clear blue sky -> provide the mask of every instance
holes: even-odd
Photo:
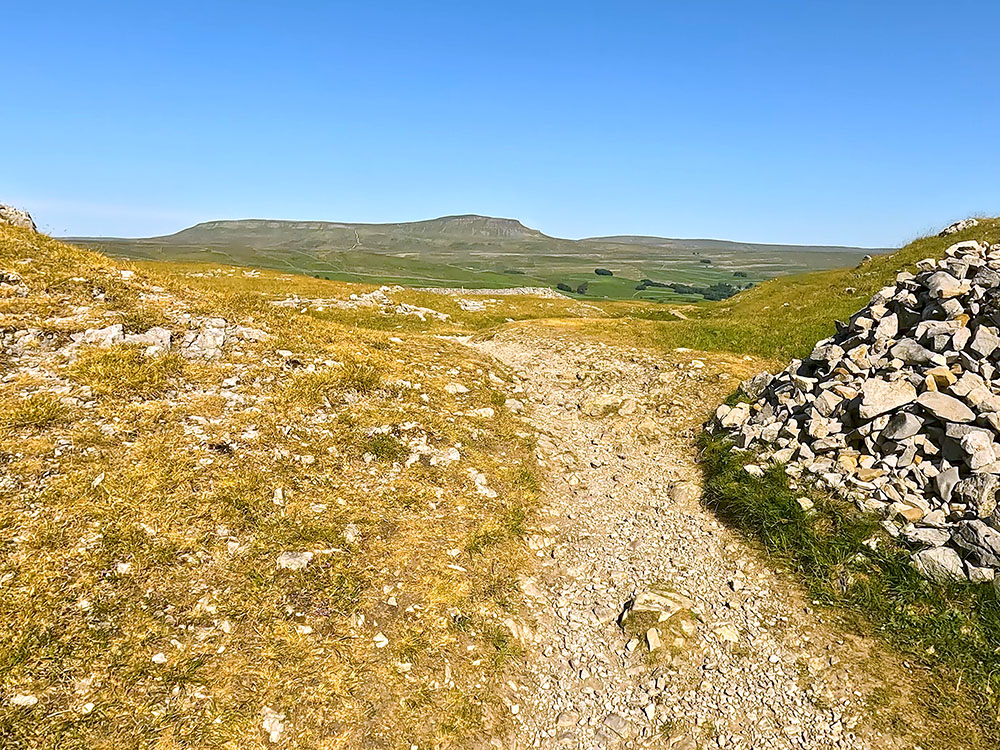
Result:
[[[515,217],[550,234],[573,237],[618,233],[810,243],[893,245],[970,213],[1000,214],[1000,3],[844,1],[532,2],[43,2],[6,5],[0,50],[5,89],[0,106],[0,201],[23,205],[53,234],[145,235],[170,232],[203,219],[254,217],[364,221],[412,220],[454,213],[479,213]]]

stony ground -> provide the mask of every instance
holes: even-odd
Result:
[[[872,725],[884,695],[886,660],[867,642],[835,632],[788,581],[701,506],[693,440],[704,417],[757,364],[740,358],[697,359],[697,353],[678,351],[669,359],[521,327],[508,329],[477,347],[512,367],[523,379],[547,477],[544,532],[529,540],[539,556],[538,574],[522,583],[533,602],[522,633],[530,665],[512,706],[519,726],[510,747],[832,748],[915,747],[901,737],[884,735]]]
[[[0,748],[421,748],[465,746],[513,721],[503,697],[507,675],[518,654],[503,623],[518,604],[517,574],[525,560],[521,529],[538,505],[532,440],[513,410],[520,408],[509,379],[499,378],[483,357],[452,342],[380,328],[415,319],[412,305],[350,305],[371,292],[274,273],[196,266],[129,267],[28,230],[0,227]],[[291,296],[304,300],[336,298],[323,316],[275,304]]]

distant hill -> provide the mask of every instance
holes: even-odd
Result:
[[[513,219],[468,214],[419,221],[383,224],[255,219],[208,221],[166,236],[133,239],[89,237],[67,239],[112,255],[146,260],[199,261],[270,268],[341,280],[421,286],[496,288],[531,286],[585,288],[587,297],[618,299],[637,298],[662,301],[702,299],[702,290],[713,288],[709,296],[725,295],[750,284],[780,275],[855,265],[865,254],[882,253],[884,249],[747,243],[724,240],[623,236],[598,237],[575,240],[553,237]],[[614,276],[594,276],[597,267],[610,269]]]
[[[518,220],[474,215],[458,215],[422,221],[379,224],[251,219],[204,222],[171,235],[151,239],[173,243],[243,244],[248,247],[269,247],[291,245],[302,247],[352,243],[362,234],[377,246],[383,243],[409,239],[443,240],[448,239],[471,239],[494,240],[552,239],[538,231],[526,227]]]
[[[772,251],[778,252],[791,251],[803,252],[848,253],[864,252],[868,254],[889,252],[889,249],[867,249],[848,246],[796,245],[761,243],[752,243],[713,239],[687,239],[665,238],[653,236],[620,235],[586,238],[583,242],[595,242],[637,245],[655,248],[683,250],[696,250],[730,252],[740,250],[761,252]]]

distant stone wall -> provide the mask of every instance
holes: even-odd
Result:
[[[440,288],[415,288],[414,291],[436,293],[448,295],[460,295],[464,296],[477,295],[501,296],[508,295],[527,295],[557,299],[568,299],[569,297],[555,290],[544,287],[514,287],[516,288],[493,289]]]

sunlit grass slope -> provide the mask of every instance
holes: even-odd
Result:
[[[0,400],[0,745],[19,748],[268,747],[272,733],[285,746],[342,748],[459,745],[501,733],[510,713],[506,674],[519,648],[504,622],[520,605],[517,577],[524,563],[522,535],[530,530],[536,501],[533,448],[527,431],[505,404],[519,389],[510,375],[465,347],[424,333],[418,323],[396,331],[375,310],[332,310],[316,315],[270,304],[273,297],[337,295],[344,285],[277,274],[265,280],[239,275],[204,276],[179,267],[122,263],[25,231],[0,226],[0,329],[3,333]],[[252,333],[230,336],[214,360],[147,352],[141,344],[73,344],[71,334],[120,323],[126,335],[165,326],[176,342],[209,326],[243,326]]]

